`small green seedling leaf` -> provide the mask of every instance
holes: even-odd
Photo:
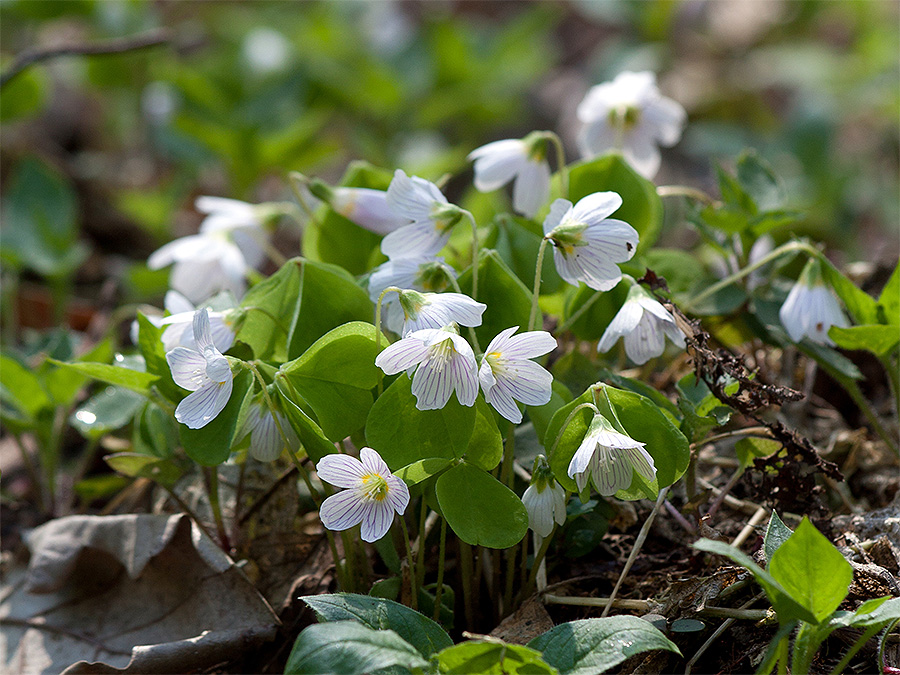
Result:
[[[637,617],[627,616],[616,616],[606,618],[584,619],[558,625],[529,642],[526,646],[541,652],[545,661],[559,671],[561,675],[593,675],[610,670],[633,655],[657,649],[670,651],[680,655],[679,648],[650,623]]]
[[[797,601],[812,613],[816,624],[820,623],[836,610],[845,597],[853,577],[852,567],[834,546],[804,517],[794,533],[774,552],[769,566],[772,577]]]
[[[868,351],[878,356],[883,356],[894,350],[900,342],[900,330],[896,324],[892,325],[875,324],[847,327],[832,326],[829,330],[828,334],[838,347],[849,350],[863,350]]]
[[[401,667],[409,669],[426,668],[429,664],[412,646],[392,630],[375,630],[356,621],[338,621],[332,623],[314,624],[302,631],[295,642],[285,668],[285,675],[320,675],[324,673],[339,673],[343,675],[361,675],[374,672],[384,668]]]
[[[735,447],[735,451],[741,467],[745,469],[752,465],[756,458],[767,457],[772,455],[780,450],[783,445],[779,442],[771,439],[755,438],[743,438],[736,442]]]
[[[761,568],[747,555],[738,549],[723,542],[706,539],[701,539],[693,544],[696,549],[723,556],[744,567],[753,574],[756,580],[766,593],[768,598],[778,615],[778,620],[782,625],[799,619],[808,623],[817,623],[815,614],[809,609],[792,597],[769,572]]]
[[[300,599],[316,612],[321,621],[332,622],[351,620],[360,622],[369,628],[377,630],[390,629],[415,648],[426,658],[452,645],[452,641],[448,634],[433,620],[401,604],[384,598],[346,593],[307,596]]]
[[[764,538],[764,546],[766,561],[771,562],[772,557],[778,549],[793,533],[782,521],[775,511],[773,511],[768,524]]]
[[[436,493],[441,510],[451,528],[465,543],[500,549],[516,545],[525,535],[528,528],[528,514],[519,497],[487,472],[476,466],[463,462],[443,473],[436,481]]]
[[[541,657],[541,653],[531,648],[492,640],[469,640],[444,650],[437,657],[439,670],[442,675],[470,675],[474,673],[481,675],[558,675],[558,671],[546,663]]]

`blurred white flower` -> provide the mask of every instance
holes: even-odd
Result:
[[[622,273],[616,264],[630,260],[633,256],[639,242],[639,235],[632,226],[620,220],[607,218],[622,205],[622,198],[615,192],[599,192],[586,196],[574,205],[566,199],[555,199],[543,224],[544,238],[553,243],[556,268],[561,277],[569,283],[577,286],[580,280],[595,290],[606,291],[612,289],[622,279]]]
[[[481,326],[482,314],[488,306],[463,294],[457,293],[423,293],[407,289],[399,293],[399,304],[403,311],[404,319],[401,336],[405,336],[414,331],[429,328],[436,329],[454,323],[469,327]]]
[[[204,309],[195,312],[193,320],[193,333],[198,348],[177,347],[166,354],[166,359],[169,365],[175,383],[192,392],[178,404],[175,413],[175,419],[193,429],[201,428],[214,419],[224,408],[227,404],[232,392],[233,378],[229,362],[215,346],[211,338],[208,310]]]
[[[243,431],[250,434],[249,452],[256,460],[264,462],[273,461],[280,456],[285,446],[285,440],[278,428],[279,424],[283,431],[291,450],[295,451],[300,448],[301,443],[286,417],[280,412],[276,412],[278,423],[262,398],[249,408]]]
[[[583,157],[592,157],[613,149],[621,150],[624,157],[637,172],[651,180],[658,172],[661,160],[658,146],[672,146],[679,140],[686,120],[686,113],[683,107],[674,100],[662,96],[656,84],[656,76],[651,72],[626,72],[621,73],[612,81],[592,87],[577,108],[577,116],[582,125],[578,140],[579,147]]]
[[[532,331],[514,335],[519,327],[515,326],[500,332],[488,346],[483,356],[479,372],[479,378],[486,400],[505,418],[515,423],[521,422],[522,414],[515,401],[534,406],[547,404],[552,396],[552,375],[538,364],[530,360],[548,353],[557,347],[557,343],[550,333],[543,331]]]
[[[456,331],[455,325],[438,329],[425,329],[413,332],[383,350],[376,358],[375,363],[389,376],[405,370],[412,379],[411,390],[417,400],[416,407],[420,410],[440,409],[445,406],[454,390],[460,404],[467,406],[474,405],[478,390],[477,366],[472,348]]]
[[[377,541],[387,533],[393,520],[395,511],[402,516],[411,498],[406,484],[399,478],[394,476],[378,453],[370,447],[363,447],[360,452],[360,459],[344,454],[328,454],[315,466],[319,479],[347,490],[327,497],[322,503],[319,514],[324,526],[330,530],[343,531],[361,523],[361,538],[367,542]]]
[[[197,307],[177,291],[170,290],[165,294],[164,307],[171,315],[164,317],[147,317],[157,327],[164,327],[161,338],[165,351],[169,351],[180,345],[197,350],[192,324]],[[213,343],[220,352],[226,352],[234,342],[237,324],[242,313],[237,309],[218,311],[209,310],[210,331]],[[133,333],[133,341],[137,344],[136,333]],[[136,321],[132,330],[137,326]]]
[[[381,251],[391,259],[398,258],[436,255],[446,244],[453,226],[462,218],[462,210],[450,203],[435,184],[415,176],[409,177],[399,168],[395,173],[387,192],[388,204],[396,214],[412,222],[390,233],[381,242]]]
[[[628,489],[632,482],[634,470],[650,482],[655,478],[656,470],[652,456],[644,449],[645,444],[637,441],[615,430],[609,421],[598,413],[594,418],[581,444],[574,454],[567,471],[569,477],[575,480],[579,491],[583,490],[590,480],[602,496],[610,496],[621,490]]]
[[[807,263],[798,280],[789,293],[779,312],[780,321],[793,341],[798,343],[805,337],[817,344],[832,346],[835,344],[827,334],[831,326],[845,327],[849,325],[832,290],[826,285],[822,277],[821,264],[816,258],[811,258]]]
[[[392,286],[403,289],[410,289],[426,292],[441,292],[450,286],[450,278],[456,279],[456,272],[439,257],[431,256],[419,256],[407,258],[397,258],[384,263],[374,270],[369,277],[368,285],[369,295],[373,302],[377,302],[384,289]],[[404,318],[404,313],[396,293],[389,293],[383,298],[382,305],[385,326],[393,332],[401,334]]]
[[[274,213],[268,205],[254,205],[236,200],[216,197],[202,196],[196,200],[196,209],[208,215],[201,224],[199,233],[174,240],[154,252],[148,259],[147,268],[158,269],[174,263],[169,286],[183,295],[197,305],[217,292],[228,291],[241,298],[246,288],[245,272],[261,263],[263,256],[264,221]]]
[[[522,501],[526,508],[529,518],[529,527],[538,535],[544,539],[553,531],[554,521],[561,526],[566,523],[566,496],[565,491],[555,479],[544,456],[539,454],[535,461],[530,485],[526,489],[522,497]]]
[[[273,29],[265,27],[257,27],[250,30],[244,39],[242,47],[243,57],[253,72],[265,74],[284,70],[288,63],[291,49],[290,43],[283,34]]]
[[[488,192],[496,190],[514,180],[513,193],[513,207],[515,211],[532,219],[549,198],[551,173],[547,158],[549,140],[545,135],[536,131],[525,138],[496,141],[472,151],[467,158],[474,163],[474,185],[480,192]]]
[[[624,337],[625,351],[629,358],[638,365],[644,364],[651,358],[660,356],[665,348],[665,335],[677,346],[683,348],[685,344],[683,334],[677,326],[672,315],[656,300],[640,286],[634,284],[629,291],[626,301],[605,330],[598,344],[597,352],[605,352],[610,350],[620,337]]]

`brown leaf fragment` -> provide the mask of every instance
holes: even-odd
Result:
[[[540,635],[554,627],[554,623],[545,608],[543,603],[539,601],[538,596],[532,596],[521,605],[517,611],[503,620],[489,635],[498,638],[510,643],[524,645],[534,638]]]

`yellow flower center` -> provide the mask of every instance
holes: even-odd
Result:
[[[389,490],[389,486],[386,480],[380,474],[373,473],[362,475],[363,493],[365,499],[381,502],[386,498]]]

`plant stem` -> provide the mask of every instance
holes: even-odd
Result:
[[[479,257],[480,253],[477,226],[474,216],[468,210],[462,210],[463,214],[469,219],[472,227],[472,244],[473,248],[472,255],[472,298],[477,300],[478,280]]]
[[[602,291],[597,291],[585,302],[569,317],[556,329],[557,335],[561,335],[570,329],[592,306],[602,295]]]
[[[288,174],[290,184],[298,203],[307,216],[320,229],[322,225],[314,212],[307,203],[300,186],[308,184],[308,179],[301,173],[295,171]]]
[[[227,552],[230,548],[230,544],[223,520],[219,495],[219,485],[217,467],[210,467],[206,469],[207,479],[208,495],[212,512],[215,522],[217,532],[222,549]]]
[[[458,540],[459,558],[459,568],[463,592],[465,620],[468,628],[474,628],[474,600],[472,594],[473,568],[472,549],[470,545],[460,539]]]
[[[516,424],[511,422],[507,434],[506,442],[504,446],[504,451],[500,476],[500,481],[506,485],[511,489],[514,481],[513,464],[514,460],[515,440],[515,430]]]
[[[718,203],[715,200],[703,191],[693,187],[677,185],[670,186],[661,186],[657,187],[657,194],[662,198],[676,196],[687,197],[701,202],[712,207]]]
[[[556,153],[557,168],[560,178],[561,197],[565,199],[569,199],[568,184],[568,169],[566,164],[564,147],[558,135],[548,131],[546,136],[554,146]]]
[[[38,510],[43,512],[44,508],[44,484],[27,450],[22,442],[20,434],[12,434],[14,441],[20,452],[25,469],[28,474],[31,481],[36,499]]]
[[[506,580],[503,599],[502,615],[507,615],[511,614],[513,610],[512,605],[517,556],[519,550],[519,546],[513,546],[505,551],[506,557]],[[525,538],[527,541],[527,533]]]
[[[441,524],[438,565],[437,574],[437,583],[435,591],[434,610],[433,619],[439,622],[445,565],[447,525],[446,519],[441,518]]]
[[[532,331],[536,329],[536,321],[539,311],[539,299],[541,283],[541,276],[543,263],[543,259],[546,247],[549,242],[548,238],[543,238],[538,251],[533,288],[532,304],[528,324],[528,330]]]
[[[554,527],[550,534],[543,541],[540,548],[536,553],[527,582],[523,588],[523,599],[529,594],[534,585],[537,574],[541,564],[548,550],[558,526],[554,523]]]
[[[576,596],[560,596],[544,593],[542,597],[543,604],[555,604],[575,606],[604,607],[615,606],[615,608],[648,612],[654,607],[649,600],[631,599],[616,600],[609,598],[584,597]]]
[[[424,496],[421,500],[419,527],[416,542],[416,564],[417,576],[416,578],[418,587],[424,586],[425,568],[425,557],[424,552],[425,544],[425,540],[427,536],[426,522],[428,507]]]
[[[669,488],[668,486],[660,491],[653,509],[641,529],[630,554],[610,596],[610,602],[614,600],[623,582],[635,560],[648,535],[653,522],[663,503]],[[601,618],[606,617],[611,609],[611,605],[606,606],[601,614]]]
[[[685,308],[694,308],[700,303],[731,284],[747,276],[757,269],[761,268],[781,256],[797,251],[805,251],[817,257],[821,256],[820,252],[809,244],[801,241],[791,241],[777,248],[764,257],[733,274],[708,287],[702,292],[685,302]]]
[[[411,587],[411,608],[418,611],[418,576],[416,570],[416,562],[414,558],[411,545],[407,526],[402,514],[399,518],[401,526],[407,557],[408,566],[409,570]]]
[[[550,451],[549,456],[552,457],[564,433],[568,426],[574,418],[574,416],[582,410],[582,409],[589,408],[593,410],[595,414],[599,414],[599,411],[595,405],[591,403],[582,403],[575,407],[566,418],[558,434]]]

